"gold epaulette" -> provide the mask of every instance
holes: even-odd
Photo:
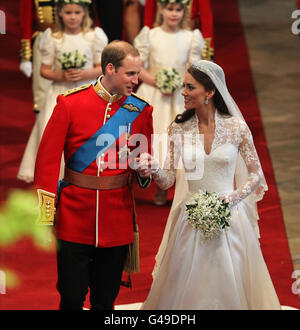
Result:
[[[31,41],[28,39],[21,39],[21,43],[20,58],[22,62],[32,61],[31,60],[32,54],[31,45]]]
[[[42,225],[54,225],[55,213],[56,212],[55,205],[55,194],[39,189],[37,190],[39,202],[39,217],[37,221],[37,224]]]
[[[131,95],[132,95],[137,98],[141,100],[147,104],[149,107],[150,105],[150,103],[136,94],[132,92]]]
[[[93,84],[87,84],[83,85],[79,87],[68,90],[62,94],[64,97],[65,95],[65,97],[78,92],[86,89],[90,87]]]

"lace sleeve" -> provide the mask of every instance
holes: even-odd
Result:
[[[228,203],[231,207],[235,205],[247,197],[253,192],[260,186],[261,182],[264,177],[260,163],[254,144],[251,132],[245,122],[240,122],[240,136],[239,151],[246,165],[248,172],[248,177],[245,183],[239,187],[231,194],[227,198]]]
[[[180,126],[173,122],[170,126],[168,130],[168,144],[167,153],[164,164],[163,169],[159,169],[158,172],[153,175],[153,178],[159,187],[161,189],[166,190],[173,186],[175,180],[176,174],[176,170],[178,165],[182,147],[180,130]]]

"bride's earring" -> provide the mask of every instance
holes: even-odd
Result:
[[[209,104],[209,100],[207,96],[206,95],[205,104],[208,105]]]

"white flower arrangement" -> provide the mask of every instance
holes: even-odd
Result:
[[[229,225],[231,213],[229,208],[229,204],[219,199],[219,195],[214,192],[209,192],[200,190],[192,196],[190,200],[189,199],[185,205],[186,207],[185,213],[187,214],[187,221],[195,230],[199,230],[201,234],[201,241],[203,242],[220,237],[223,231],[227,229],[231,225]]]
[[[156,87],[162,92],[167,94],[171,94],[175,92],[176,90],[182,86],[182,79],[180,75],[175,68],[169,68],[167,69],[163,69],[157,73],[155,77],[156,83]]]
[[[81,55],[77,50],[73,52],[63,53],[62,56],[57,60],[61,63],[62,67],[62,70],[67,70],[72,68],[81,69],[86,63],[86,55]]]

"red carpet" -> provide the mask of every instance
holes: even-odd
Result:
[[[249,62],[247,48],[241,24],[236,0],[212,0],[215,24],[215,44],[216,52],[215,61],[223,67],[227,75],[227,82],[230,90],[242,110],[253,133],[256,145],[269,186],[269,190],[264,199],[259,205],[262,250],[280,300],[281,304],[300,308],[299,300],[291,291],[293,281],[291,277],[293,270],[283,220],[279,197],[269,154],[266,143]],[[6,13],[7,27],[7,34],[0,36],[1,47],[0,62],[1,69],[0,80],[1,84],[0,135],[1,193],[0,197],[3,202],[9,190],[18,187],[29,189],[31,187],[16,180],[16,175],[25,145],[34,121],[34,116],[31,109],[32,103],[31,82],[20,73],[18,67],[19,34],[18,9],[18,1],[3,0],[0,9]],[[0,248],[1,258],[0,270],[6,267],[15,271],[19,278],[20,285],[12,289],[7,289],[6,295],[0,295],[1,303],[0,308],[5,310],[20,309],[57,309],[59,299],[55,288],[56,282],[56,264],[54,251],[50,252],[45,252],[34,247],[30,240],[25,239],[11,246]],[[126,304],[136,302],[141,302],[146,298],[151,282],[151,274],[154,263],[154,259],[163,231],[169,208],[165,207],[154,207],[151,203],[154,191],[154,186],[144,192],[136,187],[137,209],[141,240],[141,273],[133,275],[133,291],[122,287],[116,304]]]

